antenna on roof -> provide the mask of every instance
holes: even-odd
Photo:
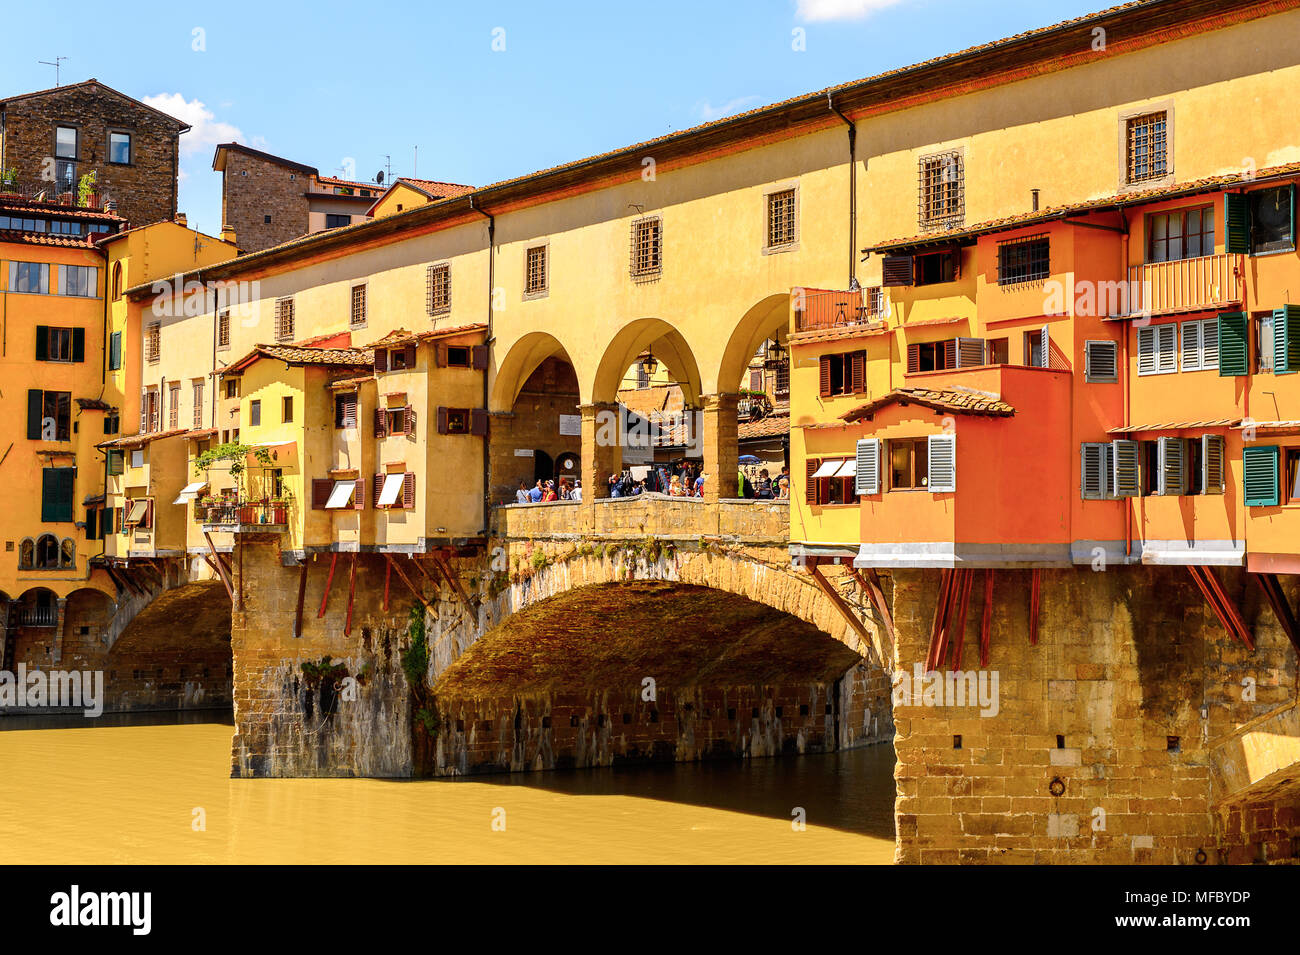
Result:
[[[37,61],[41,65],[51,65],[55,67],[56,71],[56,87],[60,85],[60,65],[61,61],[68,59],[68,56],[56,56],[55,61]]]
[[[418,178],[418,144],[414,148],[415,153],[415,157],[413,177]]]
[[[382,186],[384,182],[385,175],[384,170],[381,170],[376,174],[375,181],[377,184]]]

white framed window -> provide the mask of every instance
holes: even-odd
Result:
[[[1183,322],[1180,326],[1180,338],[1181,370],[1186,371],[1218,370],[1218,319],[1212,319]]]
[[[1085,381],[1091,383],[1118,383],[1118,347],[1116,342],[1105,340],[1090,340],[1085,342]]]
[[[1173,373],[1178,371],[1178,329],[1176,324],[1171,323],[1162,325],[1141,327],[1137,331],[1138,353],[1138,374],[1142,376]]]

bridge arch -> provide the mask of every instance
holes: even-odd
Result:
[[[560,340],[548,332],[532,331],[523,335],[512,344],[497,365],[490,394],[490,411],[500,413],[511,412],[525,384],[538,368],[549,358],[553,357],[577,369],[567,349]],[[580,392],[583,396],[582,400],[588,400],[586,392]],[[581,390],[582,379],[579,375],[579,386]]]

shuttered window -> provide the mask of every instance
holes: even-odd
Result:
[[[1278,374],[1288,374],[1300,371],[1300,306],[1287,305],[1276,309],[1273,313],[1273,373]],[[1261,342],[1261,349],[1268,346]]]
[[[975,342],[979,339],[950,339],[946,341],[914,343],[908,344],[908,357],[907,370],[909,374],[921,372],[952,369],[958,367],[959,359],[959,341]],[[974,359],[974,348],[968,345],[968,354]],[[983,348],[981,343],[980,352],[982,357]]]
[[[1202,494],[1225,494],[1225,441],[1222,435],[1206,434],[1201,436],[1201,476],[1200,489]]]
[[[1275,446],[1246,447],[1243,451],[1243,476],[1245,505],[1250,507],[1267,506],[1275,506],[1280,503],[1279,480],[1279,448]]]
[[[353,394],[341,394],[335,396],[335,428],[345,428],[356,427],[358,422],[357,415],[357,396]]]
[[[1181,366],[1183,371],[1215,370],[1219,367],[1218,319],[1183,322],[1180,327],[1181,345]]]
[[[819,489],[817,479],[813,476],[822,464],[821,458],[808,458],[804,463],[805,470],[804,474],[803,497],[805,504],[821,504],[817,493]]]
[[[881,443],[879,439],[859,439],[856,444],[855,490],[858,495],[874,495],[880,493],[880,451]]]
[[[955,435],[931,435],[928,440],[928,486],[930,491],[935,493],[952,492],[956,491],[955,458]]]
[[[1114,449],[1110,443],[1094,442],[1081,443],[1081,497],[1085,500],[1107,500],[1113,498]]]
[[[120,370],[122,367],[122,332],[113,332],[110,337],[109,362],[109,370]]]
[[[1141,447],[1139,442],[1127,439],[1118,439],[1111,442],[1111,459],[1112,465],[1110,491],[1115,498],[1141,496],[1141,473],[1140,469]]]
[[[1235,194],[1229,193],[1224,196],[1225,242],[1225,252],[1229,254],[1250,254],[1250,222],[1248,197],[1243,194]]]
[[[1091,340],[1085,342],[1085,381],[1092,383],[1118,383],[1118,350],[1116,341]]]
[[[912,286],[914,282],[914,266],[912,256],[908,255],[884,256],[882,267],[882,287],[893,287]]]
[[[73,522],[73,504],[74,482],[76,470],[74,467],[42,468],[42,503],[41,518],[42,522]]]
[[[1247,316],[1242,312],[1220,314],[1217,318],[1217,337],[1219,366],[1219,373],[1221,377],[1239,376],[1249,374],[1249,324]]]
[[[1172,323],[1163,325],[1138,328],[1138,374],[1142,376],[1173,373],[1178,371],[1178,326]]]
[[[865,374],[865,351],[859,350],[852,352],[821,356],[819,364],[819,394],[824,397],[862,393],[866,391]]]
[[[1188,453],[1185,439],[1165,436],[1158,440],[1158,481],[1157,494],[1163,496],[1176,496],[1186,494],[1188,489]]]
[[[985,341],[980,338],[955,338],[956,367],[960,368],[981,366],[985,364]]]

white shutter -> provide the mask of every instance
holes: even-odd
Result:
[[[1140,376],[1158,374],[1157,355],[1156,328],[1148,326],[1137,329],[1138,357],[1138,372]]]
[[[1164,496],[1175,496],[1185,494],[1187,485],[1185,444],[1183,438],[1161,437],[1159,441],[1159,480],[1157,494]]]
[[[1106,446],[1100,443],[1081,443],[1081,495],[1084,500],[1104,500],[1107,483],[1104,472],[1105,456],[1103,450]]]
[[[1140,496],[1141,491],[1140,472],[1140,445],[1138,441],[1123,439],[1118,439],[1111,442],[1113,468],[1111,484],[1112,496],[1119,498]]]
[[[1200,366],[1202,370],[1217,370],[1219,365],[1218,330],[1218,322],[1217,318],[1202,321],[1200,334],[1202,351]]]
[[[1201,331],[1202,327],[1200,321],[1189,321],[1181,324],[1180,329],[1182,338],[1181,349],[1182,370],[1185,372],[1202,370],[1202,338]]]
[[[880,439],[859,439],[856,445],[856,465],[855,490],[858,495],[874,495],[880,493]]]
[[[1090,382],[1116,382],[1118,378],[1118,362],[1117,342],[1102,340],[1085,341],[1085,381]]]
[[[944,435],[933,435],[928,438],[928,489],[934,493],[955,492],[955,435],[946,434]]]
[[[1040,367],[1046,368],[1050,367],[1050,341],[1049,326],[1045,324],[1041,329],[1040,340],[1041,355],[1040,358]]]
[[[957,367],[961,368],[968,367],[980,366],[985,364],[985,341],[980,338],[965,338],[957,337]]]
[[[1202,438],[1202,494],[1225,494],[1225,476],[1224,472],[1225,446],[1223,435],[1205,434]]]
[[[1178,371],[1177,338],[1177,324],[1170,323],[1156,327],[1157,337],[1157,354],[1158,374],[1172,373]]]

